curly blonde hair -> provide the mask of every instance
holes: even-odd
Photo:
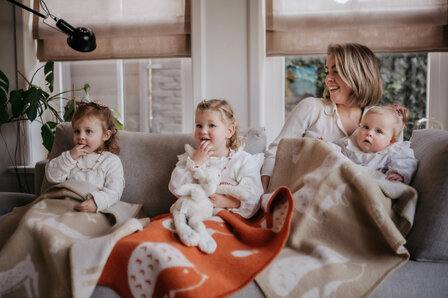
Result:
[[[97,150],[98,152],[103,151],[108,151],[115,154],[119,154],[120,150],[118,143],[117,132],[118,131],[111,111],[109,107],[99,102],[93,101],[79,103],[71,121],[73,126],[82,119],[86,117],[95,117],[101,121],[103,130],[104,131],[110,130],[111,134],[110,138]]]
[[[234,150],[244,145],[244,143],[239,134],[239,126],[234,114],[233,108],[226,100],[222,99],[212,99],[210,100],[203,100],[198,104],[196,109],[196,113],[200,112],[209,111],[215,111],[219,113],[223,121],[229,125],[233,125],[235,129],[233,134],[227,141],[227,147]]]
[[[349,43],[345,44],[329,44],[327,51],[327,56],[333,55],[335,59],[336,68],[343,81],[353,90],[349,100],[349,104],[355,106],[362,108],[377,105],[381,99],[382,95],[382,83],[379,69],[378,60],[374,53],[367,47],[363,45],[355,43]],[[330,100],[329,90],[326,86],[323,97],[327,100]]]

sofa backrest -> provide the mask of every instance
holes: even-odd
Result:
[[[184,146],[186,143],[194,145],[194,138],[192,134],[158,134],[123,131],[118,131],[118,138],[121,151],[119,155],[123,165],[125,180],[125,188],[121,200],[132,203],[136,203],[143,204],[146,214],[151,217],[169,212],[169,208],[175,199],[168,189],[168,184],[173,170],[178,160],[177,156],[185,152]],[[55,140],[51,151],[49,155],[49,159],[59,156],[63,151],[70,150],[73,146],[73,134],[70,122],[66,122],[58,125],[56,131]],[[242,135],[246,143],[245,150],[251,153],[259,153],[264,152],[266,145],[266,136],[264,128],[257,128],[242,129]],[[41,189],[44,190],[50,185],[44,177]]]
[[[418,199],[415,217],[414,221],[414,225],[407,238],[407,242],[406,246],[410,252],[412,259],[422,261],[439,261],[448,262],[448,162],[448,131],[429,129],[423,129],[421,130],[414,130],[410,141],[416,157],[419,162],[417,171],[411,184],[418,192]]]

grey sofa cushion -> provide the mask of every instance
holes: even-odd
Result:
[[[407,238],[408,242],[406,246],[410,252],[413,259],[424,261],[434,261],[441,260],[448,261],[448,193],[448,131],[444,131],[431,129],[414,130],[410,141],[416,157],[419,161],[417,172],[411,184],[418,192],[418,201],[414,225]]]
[[[175,198],[168,190],[168,184],[173,170],[177,162],[177,156],[185,152],[184,147],[185,143],[194,144],[194,138],[192,134],[157,134],[123,131],[118,131],[118,137],[121,150],[119,156],[123,164],[125,179],[125,188],[123,193],[122,200],[127,202],[143,204],[147,215],[151,217],[169,212],[169,208]],[[73,146],[73,135],[71,124],[67,122],[59,125],[56,130],[55,141],[48,159],[51,159],[59,155],[64,151],[71,149]],[[264,152],[266,144],[266,137],[264,128],[250,128],[241,130],[241,134],[245,141],[246,145],[246,150],[251,153],[255,153]],[[50,185],[44,178],[41,189],[44,190]]]

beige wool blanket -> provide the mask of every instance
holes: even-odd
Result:
[[[321,140],[308,138],[282,140],[279,145],[275,165],[268,192],[272,192],[280,186],[286,186],[291,190],[294,200],[294,208],[290,234],[287,243],[279,255],[255,280],[267,297],[365,297],[372,293],[379,284],[393,271],[406,262],[409,258],[409,254],[405,247],[405,237],[412,225],[417,199],[416,191],[410,186],[397,182],[387,181],[382,173],[369,171],[355,164]]]
[[[93,292],[95,286],[114,244],[121,238],[143,228],[149,219],[137,219],[141,209],[141,205],[129,204],[121,201],[101,213],[88,213],[75,211],[74,207],[82,201],[88,193],[98,188],[90,183],[75,181],[71,181],[53,186],[32,203],[26,206],[16,208],[0,223],[0,296],[19,297],[89,297]]]

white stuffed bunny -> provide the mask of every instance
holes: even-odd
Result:
[[[193,169],[193,178],[196,183],[186,184],[180,187],[177,191],[178,198],[175,203],[171,206],[170,211],[172,213],[176,231],[183,243],[188,246],[198,246],[201,251],[210,254],[214,252],[217,246],[216,242],[207,231],[205,226],[203,220],[212,216],[213,212],[213,205],[209,198],[209,196],[215,193],[221,177],[221,171],[215,167],[197,168]],[[187,152],[194,150],[190,145],[186,145],[185,148]]]

